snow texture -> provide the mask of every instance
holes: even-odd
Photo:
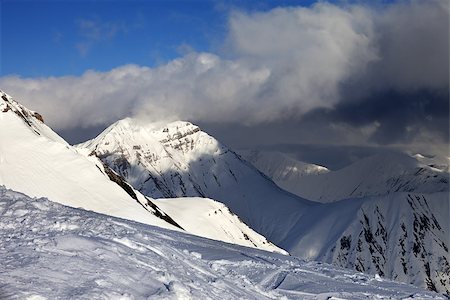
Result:
[[[411,156],[404,154],[390,154],[378,155],[364,159],[338,171],[322,171],[319,166],[305,164],[278,153],[253,151],[242,153],[249,161],[283,188],[298,195],[317,201],[334,203],[311,208],[300,220],[287,239],[280,244],[291,253],[303,258],[323,261],[337,265],[410,283],[433,290],[450,294],[449,235],[448,160],[436,157],[431,158],[418,154]],[[339,201],[342,197],[353,199]]]
[[[24,195],[0,187],[0,299],[7,299],[446,299],[444,296],[409,285],[399,283],[317,262],[308,262],[292,257],[210,240],[174,231],[69,207],[43,199],[32,199]]]
[[[286,154],[280,152],[272,151],[242,150],[238,152],[242,157],[253,165],[259,170],[274,181],[279,187],[292,193],[296,194],[298,183],[302,177],[328,173],[329,171],[326,167],[314,164],[306,163],[295,159]]]
[[[272,244],[264,237],[254,231],[245,224],[223,204],[214,200],[205,198],[174,198],[170,199],[158,199],[153,201],[156,205],[169,215],[184,229],[188,232],[200,236],[241,245],[249,247],[253,247],[268,251],[273,251],[286,254],[288,253]]]

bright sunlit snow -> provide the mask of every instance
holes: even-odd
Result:
[[[5,299],[110,299],[183,299],[445,299],[445,297],[413,286],[394,282],[316,262],[306,262],[296,258],[201,238],[173,231],[69,207],[43,199],[31,199],[21,194],[0,188],[0,237],[3,242],[0,248],[0,298]]]

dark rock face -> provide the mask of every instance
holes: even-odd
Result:
[[[140,204],[147,210],[152,212],[156,216],[161,219],[181,229],[184,229],[180,225],[173,220],[170,216],[166,214],[156,205],[148,198],[146,196],[146,203],[142,204],[138,199],[136,194],[131,186],[125,181],[123,177],[119,175],[112,170],[104,163],[102,163],[106,174],[110,180],[116,183],[134,199]],[[91,155],[95,155],[95,152],[92,152]],[[148,209],[151,207],[152,211]]]
[[[389,207],[382,207],[376,203],[365,205],[360,209],[358,223],[353,231],[347,230],[340,238],[324,260],[339,266],[354,269],[358,271],[372,273],[422,286],[430,290],[450,294],[450,272],[448,242],[448,237],[431,208],[425,195],[413,194],[405,194],[403,201],[396,211]]]
[[[43,123],[44,123],[44,120],[42,115],[36,112],[34,112],[33,116],[37,119]]]
[[[11,98],[8,98],[8,96],[0,90],[1,98],[5,103],[0,103],[1,112],[6,113],[10,111],[14,112],[23,122],[33,130],[36,135],[41,135],[37,129],[34,123],[38,120],[40,122],[44,123],[43,117],[39,113],[30,111],[21,105]]]

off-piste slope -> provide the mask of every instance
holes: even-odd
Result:
[[[382,276],[444,293],[450,294],[449,211],[449,197],[447,192],[430,194],[395,193],[384,196],[350,199],[314,207],[305,215],[292,232],[289,239],[280,244],[294,255],[307,259],[318,260],[363,272]]]
[[[292,257],[206,239],[174,231],[70,207],[43,199],[32,199],[27,196],[0,188],[0,267],[0,298],[5,299],[222,299],[446,299],[444,296],[409,285],[382,279],[316,262],[308,262]]]
[[[139,201],[133,198],[120,186],[109,179],[102,164],[93,157],[82,154],[66,142],[46,125],[45,125],[41,116],[19,104],[5,93],[0,92],[0,184],[33,197],[46,197],[54,201],[74,207],[79,207],[115,216],[155,225],[174,228],[176,227],[157,217],[156,212],[151,206],[147,205],[147,200],[143,195],[139,195]]]
[[[114,123],[97,137],[77,146],[86,148],[95,153],[107,165],[125,178],[135,188],[145,195],[157,198],[188,197],[207,197],[224,203],[247,224],[270,240],[276,243],[284,239],[305,211],[312,203],[282,190],[238,155],[193,124],[179,121],[168,124],[143,122],[128,118]]]
[[[152,200],[156,205],[173,218],[173,220],[189,233],[204,237],[218,240],[231,242],[237,244],[275,252],[287,254],[288,253],[272,244],[264,237],[254,231],[243,222],[222,203],[206,198],[200,198],[182,198],[158,199]]]
[[[448,242],[448,196],[446,192],[434,193],[441,188],[448,191],[444,181],[437,181],[430,175],[428,183],[420,187],[430,194],[391,192],[386,196],[356,198],[328,204],[313,204],[282,191],[271,181],[230,150],[190,123],[177,122],[164,126],[156,124],[142,124],[130,119],[119,121],[95,139],[85,144],[89,149],[73,148],[41,122],[41,117],[21,106],[3,93],[0,108],[0,183],[34,196],[45,196],[55,201],[75,207],[82,207],[107,214],[150,224],[177,229],[176,225],[196,234],[272,251],[280,251],[242,223],[239,219],[244,219],[250,225],[265,233],[280,246],[297,256],[329,262],[357,270],[392,278],[441,292],[449,292]],[[221,204],[208,199],[193,198],[170,200],[151,200],[129,186],[119,175],[126,177],[137,189],[160,196],[210,196],[230,206],[235,216]],[[362,163],[387,172],[409,164],[409,159],[404,162],[402,156],[397,160],[390,158],[383,165]],[[441,167],[427,166],[434,172],[446,171]],[[377,177],[372,175],[364,182],[376,182]],[[117,174],[110,170],[106,165],[115,169]],[[157,206],[165,207],[169,213]]]

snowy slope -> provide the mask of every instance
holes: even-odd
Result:
[[[251,163],[269,177],[278,181],[293,181],[307,175],[314,175],[327,173],[330,171],[325,167],[299,161],[283,153],[274,151],[244,150],[239,151],[239,153],[244,159]]]
[[[319,260],[337,265],[410,283],[433,290],[450,293],[449,239],[450,231],[449,227],[448,166],[445,159],[430,158],[420,155],[410,156],[401,154],[379,155],[365,159],[339,171],[293,175],[290,171],[303,163],[272,153],[262,152],[244,152],[243,156],[276,182],[279,186],[304,197],[325,202],[330,202],[349,197],[354,198],[310,208],[285,241],[280,244],[291,253],[307,259]],[[406,194],[401,191],[414,191],[423,192],[428,194]]]
[[[145,195],[156,198],[189,197],[207,197],[224,203],[248,225],[275,243],[281,241],[295,224],[303,212],[312,203],[284,191],[229,149],[191,123],[178,121],[166,125],[149,123],[141,123],[137,120],[128,118],[115,123],[94,139],[80,145],[96,153],[105,163],[122,176],[139,191]]]
[[[433,290],[450,294],[449,215],[449,198],[448,193],[423,194],[405,193],[395,193],[386,196],[344,200],[330,204],[326,204],[312,208],[297,225],[296,234],[291,234],[291,238],[280,244],[292,254],[307,259],[319,260],[355,270],[398,280]]]
[[[253,164],[269,177],[273,179],[279,186],[292,193],[310,200],[321,202],[331,202],[348,198],[382,195],[399,192],[431,193],[449,191],[449,178],[448,165],[432,163],[431,159],[420,156],[412,157],[406,154],[396,153],[375,155],[358,161],[351,165],[336,171],[311,173],[286,179],[278,174],[283,174],[283,168],[286,173],[299,162],[294,161],[290,163],[283,161],[279,163],[281,169],[277,171],[267,166],[273,163],[270,156],[260,156],[250,160]]]
[[[419,153],[415,153],[417,154],[410,155],[413,157],[422,164],[437,169],[448,172],[450,171],[450,156],[444,156],[438,155],[430,156],[426,156]]]
[[[245,224],[222,203],[206,198],[172,198],[170,199],[160,199],[152,200],[155,204],[174,219],[176,223],[188,232],[199,236],[228,242],[232,241],[233,243],[249,247],[254,247],[260,249],[288,254],[266,240],[266,238],[255,232]]]
[[[147,201],[141,194],[139,197],[140,202],[133,198],[122,188],[108,178],[100,167],[93,162],[94,159],[81,154],[74,148],[67,143],[42,122],[42,117],[20,105],[9,96],[0,91],[0,184],[12,189],[20,191],[32,197],[47,197],[51,200],[74,207],[80,207],[98,212],[154,225],[175,229],[176,227],[157,217],[154,209],[145,205]]]
[[[442,295],[425,291],[410,285],[402,284],[316,262],[306,262],[296,258],[201,238],[186,234],[64,206],[44,199],[31,199],[23,195],[0,188],[0,280],[0,299],[7,299],[447,299]]]
[[[161,209],[149,198],[134,189],[113,171],[106,166],[90,151],[86,149],[77,149],[69,145],[41,121],[35,117],[35,113],[27,109],[2,92],[0,102],[0,185],[17,190],[34,197],[46,197],[53,201],[74,207],[80,207],[102,213],[175,230],[181,230],[180,225]],[[235,220],[232,226],[225,229],[229,230],[235,229],[234,235],[227,234],[224,230],[217,230],[214,234],[210,232],[207,237],[245,245],[251,247],[257,247],[270,251],[284,252],[274,245],[269,243],[261,236],[248,227],[239,220]],[[199,216],[192,212],[189,217],[193,220],[202,218],[203,211],[199,211]],[[217,226],[203,221],[201,226],[210,227]],[[202,230],[194,230],[192,234],[202,234]],[[243,233],[252,238],[245,241]],[[211,221],[218,222],[217,218]],[[243,232],[237,231],[242,228]],[[178,219],[182,220],[178,214]]]
[[[278,186],[287,191],[294,193],[297,191],[298,183],[302,177],[327,173],[330,171],[325,167],[299,161],[283,153],[274,151],[243,150],[238,152],[242,157],[275,182]]]

